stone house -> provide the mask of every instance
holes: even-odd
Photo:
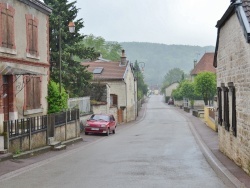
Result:
[[[128,122],[136,119],[137,111],[137,92],[136,88],[137,88],[136,78],[133,69],[133,65],[126,60],[125,52],[123,49],[122,53],[121,60],[122,61],[116,62],[100,59],[96,61],[80,63],[84,66],[88,66],[88,71],[93,73],[93,83],[100,83],[106,85],[106,93],[107,101],[106,99],[107,104],[100,106],[97,108],[95,107],[94,113],[109,113],[113,114],[119,123],[124,122]]]
[[[216,70],[214,66],[213,65],[214,56],[214,52],[206,52],[197,63],[194,60],[194,69],[190,72],[191,80],[192,81],[194,81],[195,78],[199,73],[204,72],[209,72],[216,73]],[[204,107],[205,103],[204,104],[204,100],[195,100],[194,103],[195,108],[199,108]],[[188,103],[190,103],[190,101],[185,101]],[[187,105],[190,106],[190,104]]]
[[[37,0],[1,0],[0,5],[0,134],[3,130],[3,121],[8,120],[13,120],[25,117],[47,114],[47,102],[46,98],[47,94],[47,88],[49,77],[49,33],[49,15],[51,14],[52,10],[43,3]]]
[[[250,9],[250,0],[232,0],[230,5],[220,20],[218,21],[216,26],[218,30],[215,55],[214,60],[214,67],[216,67],[217,75],[218,102],[217,103],[217,118],[219,142],[219,149],[245,171],[250,175],[250,152],[249,148],[250,132],[250,113],[249,109],[250,99],[250,54]]]

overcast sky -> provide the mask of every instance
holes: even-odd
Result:
[[[147,42],[169,44],[197,45],[202,46],[211,45],[215,46],[216,40],[217,30],[215,26],[217,22],[222,16],[230,4],[230,0],[77,0],[77,8],[80,8],[78,17],[83,18],[85,26],[81,32],[84,34],[91,34],[103,37],[106,41],[129,42],[135,41],[138,42]],[[73,0],[69,0],[70,3]]]

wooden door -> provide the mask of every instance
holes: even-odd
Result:
[[[123,121],[123,110],[122,109],[118,109],[117,114],[118,119],[118,123],[122,123]]]

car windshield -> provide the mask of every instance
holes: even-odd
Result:
[[[98,120],[96,121],[100,120],[109,121],[109,116],[105,115],[92,115],[90,119],[91,120]]]

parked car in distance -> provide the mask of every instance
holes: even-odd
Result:
[[[168,101],[168,105],[174,105],[174,101],[171,97]]]
[[[85,127],[84,126],[85,135],[87,135],[90,133],[99,133],[104,134],[108,136],[112,132],[114,135],[115,133],[117,124],[113,115],[109,114],[93,114],[87,121]]]

